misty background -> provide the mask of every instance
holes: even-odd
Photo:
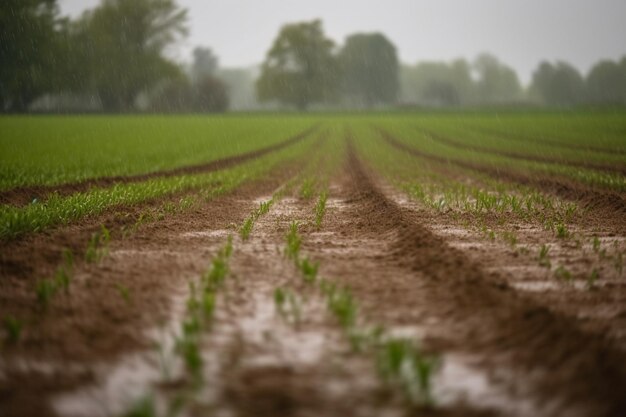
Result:
[[[512,2],[492,0],[464,1],[332,1],[268,0],[263,2],[240,0],[104,0],[5,0],[0,7],[0,104],[3,111],[209,111],[270,109],[511,106],[537,106],[626,105],[625,1],[611,0],[595,2],[565,0]],[[292,41],[292,50],[275,51],[274,57],[267,54],[278,41],[298,38],[281,32],[285,27],[320,32],[303,43]],[[309,50],[310,45],[322,45],[325,40],[331,42],[306,56],[290,55],[294,50]],[[293,74],[305,67],[308,76],[298,78]],[[130,29],[146,24],[144,34]],[[145,16],[154,18],[151,26]]]

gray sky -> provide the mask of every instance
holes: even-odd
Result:
[[[380,31],[386,34],[397,47],[402,61],[408,63],[424,60],[448,60],[458,57],[474,58],[480,52],[491,52],[516,69],[523,82],[528,82],[533,70],[541,59],[564,59],[586,72],[595,61],[605,58],[616,59],[626,54],[626,0],[330,0],[178,0],[180,5],[189,9],[190,36],[181,46],[180,59],[189,60],[190,52],[197,45],[209,46],[218,56],[222,67],[247,66],[261,62],[282,24],[289,22],[319,18],[323,20],[326,34],[341,44],[346,35],[356,32]],[[98,4],[99,0],[59,0],[63,14],[77,15],[83,10]]]

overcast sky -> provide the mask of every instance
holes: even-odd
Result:
[[[247,66],[261,62],[283,23],[322,18],[327,35],[341,44],[346,35],[357,32],[382,31],[397,46],[401,61],[408,63],[424,60],[448,60],[458,57],[472,58],[482,51],[491,52],[516,69],[524,82],[528,82],[533,70],[541,59],[564,59],[585,72],[599,59],[616,59],[626,54],[626,0],[327,0],[177,0],[180,5],[189,9],[190,36],[181,46],[180,59],[190,60],[190,51],[197,45],[208,46],[218,55],[222,67]],[[59,0],[63,14],[78,15],[85,9],[97,5],[100,0]]]

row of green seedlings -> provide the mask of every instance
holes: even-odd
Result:
[[[543,225],[544,229],[552,231],[558,238],[568,238],[571,234],[566,226],[578,212],[578,206],[574,203],[553,199],[537,191],[525,190],[524,196],[509,192],[501,187],[495,192],[487,191],[477,187],[471,187],[464,184],[450,182],[439,186],[432,184],[426,185],[411,183],[402,183],[400,187],[409,195],[427,206],[440,212],[451,212],[457,215],[471,215],[475,218],[482,219],[486,216],[496,215],[501,223],[511,220],[505,215],[512,214],[524,221],[537,221]]]
[[[325,299],[328,311],[335,317],[348,340],[354,353],[370,354],[375,357],[377,370],[384,382],[390,386],[399,388],[410,405],[415,406],[429,407],[434,405],[432,390],[433,377],[440,364],[440,358],[424,353],[415,342],[409,339],[388,336],[383,326],[366,326],[360,314],[357,300],[349,289],[318,277],[319,262],[314,262],[300,254],[302,239],[298,231],[299,224],[293,221],[286,236],[285,254],[299,270],[305,283],[319,290]],[[278,313],[297,324],[301,319],[302,310],[298,296],[293,291],[279,286],[274,292],[274,300]]]
[[[232,236],[229,236],[227,242],[213,259],[210,266],[202,276],[198,284],[190,282],[190,290],[186,305],[186,317],[181,323],[180,335],[176,340],[174,353],[180,357],[190,378],[182,388],[181,393],[168,404],[168,416],[177,415],[201,388],[205,382],[202,371],[204,366],[200,345],[202,333],[210,329],[216,310],[218,293],[222,290],[229,273],[229,262],[233,252]],[[279,200],[292,183],[288,183],[274,194],[271,200],[264,202],[244,221],[240,229],[240,233],[243,240],[248,239],[252,230],[253,225],[259,217],[267,213],[275,201]],[[157,415],[153,397],[146,397],[137,402],[134,408],[127,413],[125,417],[151,417]],[[161,348],[160,354],[163,365],[164,377],[166,381],[170,379],[169,367],[165,364],[170,362],[165,358]]]
[[[177,394],[166,403],[167,409],[166,415],[171,416],[179,415],[187,405],[195,400],[196,393],[200,391],[206,382],[203,374],[204,362],[201,351],[202,334],[211,329],[217,305],[217,298],[220,291],[224,289],[229,272],[229,262],[233,252],[232,236],[229,236],[226,243],[212,260],[210,266],[197,282],[190,281],[189,286],[190,290],[186,303],[185,317],[180,324],[180,333],[176,339],[173,354],[177,356],[184,365],[187,377],[179,384]],[[158,415],[154,397],[150,395],[139,400],[124,416],[129,417],[153,417]],[[161,347],[159,347],[159,354],[161,358],[164,381],[170,381],[171,377],[169,367],[172,358],[167,358]]]
[[[494,194],[475,188],[469,188],[463,184],[457,184],[454,192],[447,191],[446,195],[435,202],[424,192],[424,188],[419,185],[404,185],[405,190],[432,207],[439,209],[448,201],[462,202],[466,211],[475,214],[481,212],[491,212],[502,213],[507,207],[522,219],[530,220],[531,214],[543,224],[545,229],[553,232],[557,239],[568,239],[573,238],[578,248],[583,248],[582,238],[568,229],[566,225],[578,211],[576,204],[550,198],[535,190],[522,190],[528,194],[521,197],[507,193],[503,184],[495,183],[498,194]],[[606,249],[599,250],[599,242],[596,236],[592,243],[594,252],[598,253],[600,260],[609,258],[620,277],[623,270],[623,253],[616,249],[614,255],[606,255]],[[561,265],[554,270],[554,277],[561,281],[571,282],[573,278],[571,273],[565,266]],[[537,258],[541,266],[551,269],[551,265],[548,255],[549,245],[542,245]],[[515,248],[518,242],[515,231],[505,231],[499,233],[503,240]],[[599,271],[594,267],[587,276],[587,288],[593,289],[599,277]],[[496,238],[496,231],[487,227],[482,216],[481,232],[493,242]],[[529,252],[526,247],[519,247],[520,253]],[[471,197],[475,198],[473,206],[466,200]],[[467,228],[473,227],[473,223],[466,220]],[[501,218],[500,224],[504,227],[506,218]],[[430,194],[434,194],[434,187],[430,186]]]
[[[247,240],[252,232],[254,225],[260,217],[268,213],[272,206],[278,201],[283,198],[284,195],[291,190],[294,185],[299,179],[295,177],[283,185],[273,194],[270,200],[259,203],[259,207],[252,212],[244,221],[239,230],[240,236],[244,241]]]
[[[52,278],[46,278],[38,280],[35,286],[35,297],[38,305],[42,312],[47,311],[48,307],[55,296],[62,293],[68,295],[70,291],[70,287],[73,274],[75,261],[73,252],[67,248],[62,251],[62,260],[60,264],[56,269]],[[103,224],[100,230],[93,233],[89,240],[85,253],[85,261],[89,263],[98,262],[108,254],[108,246],[110,239],[110,232]],[[24,327],[24,321],[11,315],[4,317],[3,323],[6,336],[5,342],[11,344],[15,344],[20,340]]]

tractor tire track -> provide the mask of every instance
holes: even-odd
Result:
[[[152,179],[206,173],[226,169],[252,160],[283,149],[304,140],[319,129],[318,124],[286,140],[264,148],[201,164],[142,174],[133,175],[96,178],[74,183],[46,186],[34,186],[20,187],[0,192],[0,204],[20,206],[26,205],[35,199],[40,201],[44,200],[50,195],[55,193],[64,196],[87,191],[92,188],[112,186],[116,184],[125,184],[146,181]]]
[[[306,250],[316,251],[325,275],[337,277],[351,288],[370,316],[376,318],[393,327],[416,329],[426,348],[446,353],[477,356],[481,369],[497,377],[507,374],[500,382],[520,407],[511,409],[502,408],[495,414],[514,415],[572,415],[611,416],[622,415],[626,410],[626,401],[622,387],[626,386],[626,355],[603,336],[582,331],[574,319],[559,314],[510,288],[496,273],[485,273],[481,264],[471,260],[430,231],[423,223],[428,220],[418,213],[402,208],[380,190],[350,143],[346,174],[342,186],[343,207],[326,220],[327,230],[333,230],[333,236],[304,245]],[[535,405],[530,412],[523,404],[529,401]]]

